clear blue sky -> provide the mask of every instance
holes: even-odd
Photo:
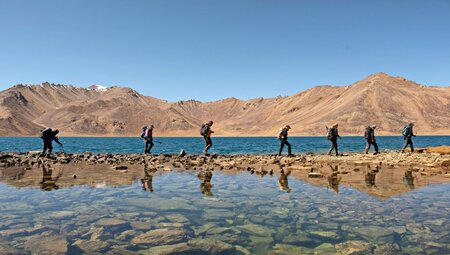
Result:
[[[46,81],[85,87],[93,84],[129,86],[144,94],[172,101],[191,99],[206,101],[235,97],[243,99],[292,94],[320,84],[348,85],[370,74],[382,71],[395,76],[401,76],[427,85],[450,85],[450,0],[342,1],[303,1],[225,0],[221,1],[173,0],[152,1],[82,0],[73,1],[49,0],[0,0],[0,90],[19,83],[34,84]]]

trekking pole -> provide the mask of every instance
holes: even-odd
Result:
[[[61,153],[65,153],[65,151],[63,145],[60,145],[60,150],[63,152]]]

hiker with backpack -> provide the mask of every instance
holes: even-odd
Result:
[[[280,141],[280,147],[279,151],[278,156],[281,156],[282,151],[284,147],[284,145],[287,145],[288,149],[288,156],[293,156],[293,154],[291,152],[291,146],[289,142],[288,141],[288,131],[292,128],[288,125],[287,125],[281,129],[279,133],[278,138]]]
[[[364,137],[365,136],[366,141],[365,154],[369,154],[368,153],[372,144],[375,150],[375,151],[373,155],[377,155],[379,153],[379,149],[377,143],[376,144],[375,133],[374,134],[376,127],[375,125],[372,126],[370,126],[366,127],[365,133]]]
[[[211,126],[213,125],[213,121],[209,121],[201,126],[200,135],[203,136],[203,137],[205,141],[205,147],[203,151],[203,154],[208,155],[208,151],[211,147],[213,144],[212,145],[211,134],[215,132],[211,130]]]
[[[142,137],[144,140],[145,145],[144,150],[144,154],[151,154],[151,150],[154,145],[153,140],[153,130],[154,126],[152,124],[150,127],[146,126],[145,125],[142,129],[141,139]]]
[[[59,132],[59,130],[53,130],[50,128],[44,128],[40,133],[40,137],[43,141],[43,148],[42,155],[45,155],[48,150],[48,154],[51,154],[53,149],[52,142],[54,141],[62,147],[63,147],[63,145],[59,140],[57,136]]]
[[[402,132],[403,138],[404,136],[405,143],[401,151],[404,152],[405,152],[406,147],[409,145],[411,149],[411,152],[414,152],[412,137],[416,137],[416,136],[413,131],[414,124],[412,123],[410,123],[403,128]]]
[[[332,155],[331,154],[334,148],[335,151],[335,155],[338,156],[338,149],[337,138],[341,139],[338,132],[338,124],[334,124],[331,128],[326,127],[327,131],[328,131],[327,138],[327,139],[331,141],[332,145],[328,152],[328,155]]]

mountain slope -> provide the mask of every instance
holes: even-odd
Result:
[[[143,95],[131,89],[118,87],[105,88],[99,85],[94,85],[86,89],[72,86],[44,83],[40,85],[17,85],[0,93],[0,131],[3,136],[36,135],[42,127],[48,126],[61,129],[61,135],[114,136],[137,136],[142,125],[155,124],[155,134],[163,136],[198,136],[199,125],[209,120],[215,120],[214,130],[218,136],[275,136],[282,125],[290,124],[293,128],[290,135],[324,135],[326,127],[339,122],[342,135],[362,135],[365,126],[374,124],[379,126],[378,134],[391,135],[398,135],[404,124],[410,122],[416,123],[416,131],[420,134],[450,134],[450,88],[424,86],[400,77],[392,77],[383,73],[377,73],[346,87],[318,86],[288,97],[260,98],[249,100],[240,100],[232,98],[207,103],[191,100],[172,103]]]

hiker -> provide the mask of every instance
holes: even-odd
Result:
[[[59,130],[53,130],[50,128],[43,128],[45,129],[41,130],[40,137],[43,141],[43,148],[42,155],[45,155],[48,149],[48,154],[51,154],[53,149],[52,142],[53,141],[54,141],[62,147],[63,147],[63,145],[59,140],[57,136],[59,132]]]
[[[278,138],[280,141],[280,147],[279,151],[278,156],[281,156],[282,151],[284,147],[284,145],[287,145],[288,149],[288,156],[293,156],[293,154],[291,152],[291,146],[289,142],[288,141],[288,131],[292,128],[288,125],[287,125],[281,129],[279,133]]]
[[[203,137],[205,141],[205,147],[203,151],[203,154],[208,155],[208,151],[211,147],[213,144],[212,145],[211,134],[215,132],[211,130],[211,126],[213,125],[213,121],[210,121],[205,124],[204,123],[201,127],[200,133]]]
[[[148,154],[152,153],[150,152],[153,146],[154,146],[153,139],[153,130],[154,126],[152,124],[150,127],[146,126],[145,125],[142,129],[141,139],[142,137],[144,140],[145,145],[144,150],[144,154]]]
[[[375,151],[373,155],[377,155],[379,153],[379,149],[377,143],[376,144],[375,133],[374,134],[376,127],[375,125],[372,126],[370,126],[366,127],[365,133],[364,137],[365,136],[366,141],[365,154],[369,154],[368,153],[372,144],[375,150]]]
[[[412,137],[416,137],[416,136],[413,131],[414,124],[412,123],[410,123],[403,128],[402,134],[404,137],[405,143],[401,151],[404,152],[405,152],[406,147],[409,145],[411,149],[411,152],[414,152]]]
[[[328,152],[328,156],[329,154],[330,156],[333,149],[335,150],[335,155],[338,156],[338,149],[337,138],[341,139],[338,132],[338,124],[334,124],[331,128],[326,127],[326,128],[328,132],[327,138],[331,141],[332,145]]]

